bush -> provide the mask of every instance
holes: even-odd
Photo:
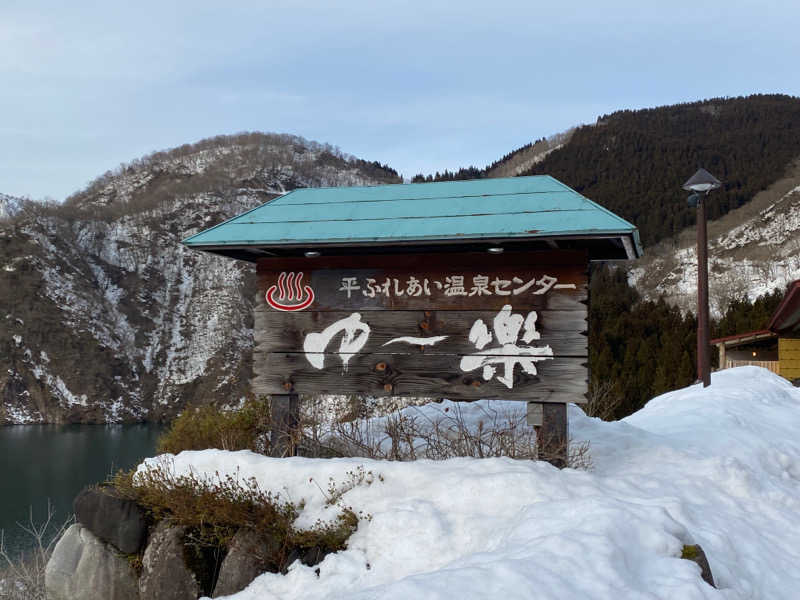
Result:
[[[268,447],[268,434],[270,426],[269,402],[264,398],[247,401],[241,408],[231,411],[208,405],[187,408],[173,421],[169,429],[159,440],[157,449],[159,453],[178,453],[185,450],[199,450],[214,448],[234,451],[245,449],[264,453]]]
[[[283,572],[294,559],[313,550],[322,555],[344,549],[349,538],[357,528],[360,517],[369,518],[369,515],[358,515],[349,507],[342,507],[337,517],[327,522],[319,520],[310,528],[298,529],[294,524],[302,507],[260,488],[255,479],[243,480],[230,476],[215,479],[201,478],[194,474],[176,476],[168,467],[160,466],[137,474],[133,471],[119,473],[108,482],[120,495],[136,502],[145,510],[152,525],[164,519],[187,528],[186,545],[198,555],[223,557],[235,532],[243,528],[254,532],[263,543],[258,557],[268,571]],[[329,488],[328,506],[336,505],[342,496],[335,484]],[[345,489],[360,484],[369,484],[373,481],[354,474],[344,485]]]
[[[352,409],[350,419],[323,424],[313,420],[305,423],[305,436],[301,449],[305,455],[315,457],[358,456],[377,460],[410,461],[421,459],[444,460],[456,457],[486,458],[503,456],[517,459],[538,460],[549,460],[553,457],[542,454],[538,446],[535,429],[528,425],[524,405],[517,409],[497,408],[490,404],[480,408],[481,417],[476,423],[465,414],[460,403],[455,403],[451,406],[444,406],[437,414],[410,407],[381,418],[370,418],[370,411]],[[591,461],[588,442],[570,440],[567,449],[567,466],[578,469],[591,469]],[[321,410],[305,407],[309,415],[322,414]],[[325,401],[324,397],[311,400],[319,403]],[[356,413],[364,418],[353,418]]]

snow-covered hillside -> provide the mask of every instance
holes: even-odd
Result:
[[[22,200],[18,198],[1,193],[0,194],[0,220],[7,219],[18,212]]]
[[[488,168],[488,177],[505,177],[518,176],[528,171],[534,166],[540,163],[551,153],[569,143],[575,128],[571,128],[563,132],[536,141],[528,146],[516,151],[509,156],[500,161],[494,167]]]
[[[396,180],[396,175],[377,165],[342,155],[331,147],[284,135],[245,134],[211,140],[146,157],[101,177],[60,206],[32,206],[23,218],[0,224],[0,423],[113,422],[168,418],[190,403],[236,403],[249,393],[252,349],[252,304],[255,292],[254,265],[185,249],[179,241],[296,187],[376,184]]]
[[[247,452],[201,451],[150,458],[139,469],[156,464],[209,477],[254,477],[261,486],[304,504],[300,526],[334,516],[316,482],[345,481],[348,472],[362,467],[376,476],[371,484],[355,486],[342,497],[343,504],[373,515],[371,521],[362,521],[345,551],[327,556],[317,569],[293,563],[287,575],[264,574],[232,599],[241,600],[296,598],[427,599],[477,598],[598,599],[786,599],[800,598],[800,529],[797,525],[800,497],[800,390],[762,368],[746,367],[714,373],[710,388],[694,386],[654,398],[644,409],[617,423],[588,418],[577,407],[570,406],[571,439],[590,442],[591,470],[558,470],[546,463],[499,458],[404,462],[382,462],[363,459],[273,459]],[[682,546],[699,543],[707,554],[718,590],[704,583],[696,564],[680,558]],[[481,409],[478,403],[461,407],[477,427]],[[408,409],[432,417],[447,406],[435,405]],[[507,408],[524,410],[520,404],[507,403]]]
[[[777,288],[782,289],[790,282],[800,277],[800,185],[795,185],[777,198],[760,207],[757,199],[752,202],[759,209],[751,216],[739,217],[743,213],[753,213],[753,207],[747,206],[731,213],[717,223],[709,223],[709,289],[711,310],[715,316],[719,316],[731,300],[748,297],[752,300]],[[670,248],[663,244],[646,252],[644,258],[633,265],[629,278],[632,285],[652,299],[663,293],[670,300],[685,310],[695,311],[696,305],[697,267],[697,252],[692,235],[683,235],[678,249]]]

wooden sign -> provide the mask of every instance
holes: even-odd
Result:
[[[357,394],[379,396],[428,396],[462,400],[497,398],[544,402],[584,402],[587,389],[587,256],[584,252],[555,251],[504,254],[464,253],[425,255],[354,256],[305,259],[261,259],[258,264],[259,287],[255,317],[254,391],[258,394]]]

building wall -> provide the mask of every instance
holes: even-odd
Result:
[[[780,338],[779,343],[780,374],[791,381],[800,377],[800,339]]]
[[[727,349],[726,355],[728,359],[739,361],[779,361],[779,355],[778,348],[770,349],[759,346],[749,346],[747,347],[740,347]]]

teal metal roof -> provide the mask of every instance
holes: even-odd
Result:
[[[255,247],[259,248],[343,246],[440,243],[451,242],[580,238],[624,238],[627,258],[634,258],[642,253],[636,227],[550,176],[536,176],[411,184],[401,184],[360,187],[310,188],[297,189],[211,228],[185,239],[183,243],[191,248],[220,251],[227,247]]]

